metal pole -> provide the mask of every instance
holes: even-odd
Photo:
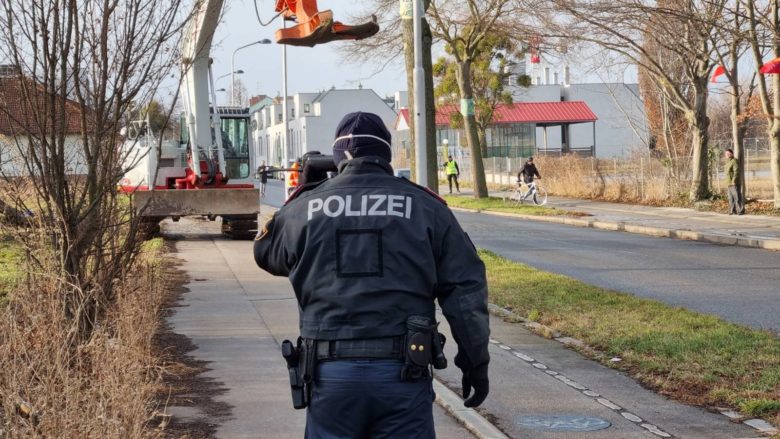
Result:
[[[282,166],[286,168],[290,166],[289,160],[288,135],[288,119],[287,96],[288,91],[287,88],[287,55],[286,44],[283,44],[282,58],[283,64],[283,100],[282,104],[283,116],[283,133],[282,140],[283,144],[282,151]],[[284,176],[285,186],[285,200],[289,197],[286,188],[286,173]],[[283,27],[286,28],[286,19],[283,19]]]
[[[425,94],[425,75],[423,64],[422,24],[423,10],[422,5],[424,0],[413,0],[413,15],[414,57],[413,81],[414,93],[414,111],[415,137],[414,142],[415,146],[416,170],[416,179],[418,184],[427,185],[428,178],[427,173],[426,117]]]
[[[234,68],[235,55],[238,50],[237,48],[233,53],[231,59],[231,85],[230,89],[231,93],[230,105],[233,106],[235,101],[235,66]]]
[[[263,39],[247,44],[243,46],[239,47],[233,51],[231,59],[231,100],[230,102],[231,106],[235,106],[235,75],[236,71],[235,66],[235,57],[236,53],[240,50],[254,45],[261,44],[269,44],[272,42],[267,39]]]
[[[747,199],[748,191],[748,187],[749,169],[750,161],[749,148],[745,147],[745,169],[744,174],[745,176],[743,184],[743,198]]]

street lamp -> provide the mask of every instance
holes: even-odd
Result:
[[[226,90],[225,88],[221,88],[214,91],[217,93],[222,92],[226,92]],[[218,105],[218,104],[216,101],[214,104],[214,107],[217,107]]]
[[[231,59],[231,73],[237,73],[234,66],[235,62],[235,55],[239,50],[259,44],[272,44],[271,40],[267,39],[263,39],[245,45],[238,48],[234,50]],[[235,105],[235,77],[231,75],[231,105]]]
[[[220,79],[222,79],[228,76],[230,76],[234,74],[242,74],[246,73],[242,70],[241,69],[237,70],[227,73],[216,78],[214,82],[215,84],[216,85]]]

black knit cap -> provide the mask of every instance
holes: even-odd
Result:
[[[390,145],[391,135],[380,117],[376,114],[365,112],[354,112],[346,115],[338,125],[335,136],[336,140],[333,145],[333,151],[334,161],[336,165],[347,159],[346,150],[350,153],[353,158],[367,156],[377,156],[390,162],[392,158]],[[344,137],[350,135],[354,137]]]

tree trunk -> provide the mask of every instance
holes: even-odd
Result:
[[[777,118],[780,112],[780,75],[772,75],[772,118],[769,123],[770,151],[770,162],[772,174],[772,183],[775,209],[780,209],[780,120]],[[772,41],[773,55],[780,58],[780,41],[778,41],[778,26],[780,26],[780,20],[778,0],[773,0],[770,7],[772,30]]]
[[[486,128],[482,128],[478,127],[477,131],[478,135],[478,140],[480,145],[480,149],[483,155],[483,157],[487,157],[488,153],[487,147],[486,132]]]
[[[696,92],[696,100],[694,112],[689,115],[692,132],[692,150],[693,154],[692,179],[690,198],[693,201],[699,201],[708,198],[710,194],[709,185],[708,134],[708,130],[709,120],[707,116],[707,77],[703,81],[699,81],[695,84]]]
[[[770,160],[772,175],[772,183],[775,209],[780,209],[780,121],[777,117],[780,113],[780,75],[772,75],[772,98],[773,118],[770,125]],[[772,0],[771,6],[773,35],[773,53],[775,57],[780,57],[780,41],[778,41],[778,26],[780,26],[780,20],[778,0]]]
[[[488,198],[488,191],[486,183],[482,153],[478,136],[476,122],[474,114],[463,115],[464,128],[471,156],[472,169],[474,184],[474,198]],[[458,73],[457,77],[461,100],[473,100],[472,82],[471,73],[471,60],[458,61]]]
[[[774,205],[775,209],[780,209],[780,120],[774,118],[771,123],[769,131],[770,137],[770,159],[772,175],[772,181],[774,200]],[[780,114],[780,93],[774,91],[773,96],[773,114],[776,115]],[[773,75],[773,90],[780,90],[780,75]]]
[[[744,197],[745,183],[744,138],[746,125],[740,119],[741,114],[740,91],[739,84],[737,83],[732,85],[731,119],[732,129],[732,137],[734,156],[739,163],[738,172],[736,179],[738,186]]]

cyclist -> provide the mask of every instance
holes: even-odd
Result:
[[[541,179],[542,178],[537,169],[534,163],[532,155],[526,161],[517,176],[517,180],[518,186],[522,186],[523,182],[529,186],[529,189],[522,198],[525,199],[530,195],[534,194],[534,198],[536,193],[535,185],[533,185],[534,177]]]
[[[521,169],[517,176],[518,184],[522,182],[528,184],[532,183],[535,177],[540,179],[542,178],[537,169],[534,163],[533,157],[531,155]]]

